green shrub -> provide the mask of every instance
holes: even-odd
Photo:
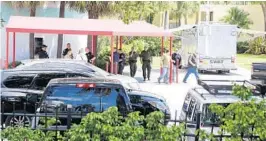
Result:
[[[249,42],[249,48],[246,52],[251,54],[258,55],[262,54],[266,54],[266,46],[265,44],[266,42],[264,37],[258,37],[253,40]]]
[[[240,54],[245,53],[249,48],[249,43],[246,41],[242,42],[237,42],[237,53]]]

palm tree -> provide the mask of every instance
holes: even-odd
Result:
[[[72,9],[80,13],[87,13],[88,15],[88,19],[98,19],[99,17],[100,16],[110,14],[112,11],[112,6],[111,8],[112,2],[110,1],[79,1],[75,2],[70,1],[68,5],[70,9]],[[88,35],[87,42],[87,47],[91,47],[92,36],[90,35]],[[97,36],[94,36],[93,45],[94,46],[96,47],[97,45]],[[97,56],[97,53],[96,54]]]
[[[63,34],[58,34],[58,43],[57,54],[57,58],[61,58],[62,49],[63,43]],[[65,16],[65,9],[66,1],[60,1],[60,7],[59,14],[59,18],[64,18]]]
[[[9,1],[11,2],[7,2],[7,4],[14,8],[20,9],[25,8],[29,8],[30,12],[30,16],[33,17],[37,16],[36,15],[36,10],[38,6],[41,6],[46,2],[42,1]],[[33,59],[34,57],[34,33],[30,33],[29,38],[29,47],[30,55],[30,59]]]
[[[245,11],[240,9],[236,7],[232,7],[228,12],[228,14],[223,17],[222,21],[230,24],[234,24],[239,26],[240,27],[245,29],[249,29],[249,26],[254,23],[249,19],[249,13],[245,12]]]

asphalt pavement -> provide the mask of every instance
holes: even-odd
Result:
[[[160,70],[158,69],[152,69],[151,76],[151,80],[149,81],[144,82],[142,76],[142,71],[140,67],[138,65],[138,69],[135,77],[139,82],[142,89],[146,91],[152,92],[159,95],[163,96],[166,100],[169,106],[171,111],[172,119],[176,118],[175,117],[176,113],[178,118],[182,108],[183,102],[187,93],[191,88],[199,86],[197,84],[197,82],[195,76],[191,75],[188,80],[187,83],[183,83],[182,80],[185,76],[186,70],[179,70],[179,83],[166,84],[162,83],[160,85],[157,81],[157,77],[158,78],[160,74]],[[199,74],[201,79],[218,80],[246,80],[250,79],[250,71],[242,68],[239,68],[235,71],[231,71],[231,73],[227,74],[218,74],[214,72],[208,72],[204,74]],[[125,67],[124,71],[124,75],[129,75],[129,67]]]

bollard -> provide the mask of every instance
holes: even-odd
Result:
[[[110,63],[106,62],[106,72],[109,72],[109,64]]]

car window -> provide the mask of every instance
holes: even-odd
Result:
[[[214,123],[215,123],[219,124],[220,120],[220,117],[213,113],[211,111],[209,108],[209,106],[212,104],[204,104],[203,107],[202,118],[202,122],[205,123],[209,124]],[[222,106],[225,107],[226,107],[230,104],[226,103],[222,103],[224,104],[217,104]]]
[[[93,111],[98,112],[106,110],[110,107],[114,106],[118,106],[119,111],[122,111],[122,109],[126,108],[125,102],[122,96],[122,92],[120,89],[104,87],[88,88],[79,88],[74,85],[63,85],[59,86],[55,86],[51,87],[51,88],[47,94],[46,101],[49,103],[57,104],[66,106],[67,105],[72,105],[72,106],[75,110],[76,111],[82,111],[91,112]]]
[[[65,78],[66,76],[66,74],[64,73],[50,73],[48,74],[40,74],[36,77],[34,82],[33,89],[40,90],[44,90],[51,79],[60,78]]]
[[[67,73],[67,77],[71,77],[69,78],[74,77],[91,77],[89,76],[77,73]]]
[[[188,107],[191,99],[190,93],[189,95],[188,93],[184,101],[182,109],[185,113],[186,112],[188,111]]]
[[[157,108],[158,108],[163,111],[168,110],[166,109],[167,107],[166,103],[162,100],[158,98],[154,97],[146,96],[142,96],[142,99],[145,101],[149,102],[149,103]]]
[[[3,83],[5,87],[6,86],[8,88],[28,88],[30,87],[35,76],[35,74],[27,74],[23,75],[16,75],[10,76],[5,79]]]
[[[187,114],[187,118],[190,119],[192,118],[194,111],[194,109],[196,105],[196,100],[192,98],[189,105]]]
[[[129,95],[130,101],[132,104],[138,104],[142,102],[141,97],[138,95]]]

